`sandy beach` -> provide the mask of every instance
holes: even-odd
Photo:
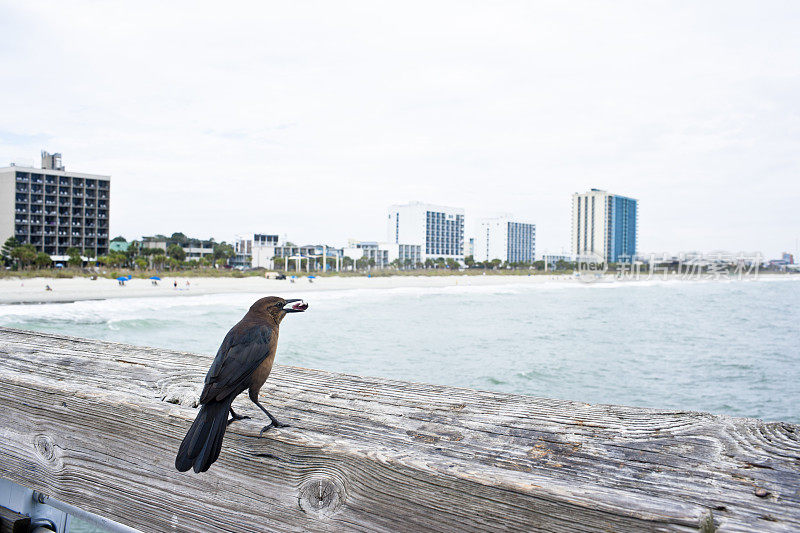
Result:
[[[282,295],[300,292],[351,289],[387,289],[403,287],[487,286],[492,285],[552,283],[583,283],[569,275],[502,275],[466,276],[451,275],[445,276],[336,277],[318,277],[311,283],[305,278],[299,278],[293,283],[288,280],[276,280],[257,277],[233,278],[174,278],[165,276],[156,286],[148,279],[131,279],[122,286],[115,280],[102,278],[94,280],[86,278],[54,278],[0,279],[0,304],[72,302],[76,301],[142,297],[181,297],[211,294],[238,293],[257,293]],[[762,274],[758,279],[800,279],[799,275]],[[671,276],[670,280],[679,281],[681,277]],[[612,282],[611,275],[601,281]],[[48,285],[52,291],[45,290]],[[174,287],[175,280],[179,285]]]
[[[367,277],[318,277],[311,283],[305,278],[299,278],[293,283],[289,280],[277,280],[258,277],[230,278],[198,278],[164,277],[156,286],[148,279],[133,279],[125,282],[124,286],[119,285],[118,281],[110,279],[68,278],[62,279],[52,278],[0,279],[0,304],[74,302],[72,301],[141,297],[181,297],[211,294],[238,293],[258,293],[283,295],[298,292],[350,289],[383,289],[399,287],[441,287],[457,285],[499,285],[513,283],[542,283],[558,279],[562,281],[568,280],[570,276],[530,276],[489,275],[485,276],[419,276]],[[53,291],[46,291],[48,285]],[[174,287],[175,280],[179,284]]]

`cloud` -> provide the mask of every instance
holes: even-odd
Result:
[[[271,2],[238,3],[221,10],[218,4],[144,2],[133,5],[90,2],[5,4],[0,13],[0,53],[9,82],[0,86],[4,110],[0,128],[22,137],[0,136],[0,160],[45,148],[63,153],[66,168],[113,175],[112,232],[129,236],[177,231],[223,239],[251,231],[279,231],[297,242],[342,242],[347,238],[383,239],[385,206],[412,199],[466,207],[469,219],[506,211],[538,223],[538,248],[556,250],[569,245],[571,193],[597,187],[639,198],[642,250],[759,249],[771,255],[793,246],[800,230],[798,170],[800,47],[798,7],[790,4],[719,2],[692,4],[622,2],[617,4],[528,2],[482,3],[445,2],[392,4],[361,2],[290,4]]]

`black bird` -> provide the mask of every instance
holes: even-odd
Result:
[[[253,304],[242,320],[233,327],[225,337],[205,378],[205,385],[199,401],[201,405],[199,413],[180,446],[175,463],[177,470],[183,472],[193,467],[196,473],[206,471],[218,458],[227,425],[234,421],[249,418],[235,413],[231,407],[233,399],[245,390],[249,388],[249,397],[270,419],[271,423],[263,428],[262,432],[274,427],[285,427],[258,402],[259,391],[270,373],[273,365],[278,341],[279,325],[286,314],[305,311],[309,305],[299,299],[286,300],[279,297],[271,296],[260,299]],[[229,412],[233,419],[226,418]]]

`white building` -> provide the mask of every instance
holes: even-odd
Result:
[[[593,257],[597,262],[613,262],[629,260],[636,256],[637,246],[638,200],[609,193],[598,189],[591,189],[588,193],[573,193],[571,253],[581,258]]]
[[[496,259],[509,263],[528,262],[533,262],[535,258],[536,226],[533,224],[516,220],[509,215],[503,215],[498,217],[481,220],[479,229],[475,241],[475,248],[474,259],[479,262],[490,261]]]
[[[383,243],[371,241],[360,241],[353,239],[348,239],[348,246],[343,249],[343,255],[352,259],[357,260],[361,258],[371,259],[376,268],[384,268],[396,260],[399,261],[400,266],[415,267],[422,262],[420,245],[413,245],[389,243]]]
[[[388,210],[387,239],[389,243],[420,246],[420,263],[429,258],[450,258],[463,261],[464,255],[464,209],[425,204],[418,202],[412,202],[404,205],[391,205]]]

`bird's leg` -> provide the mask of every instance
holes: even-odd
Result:
[[[234,422],[239,420],[250,419],[250,416],[238,415],[234,412],[232,408],[229,408],[230,413],[232,417],[233,418],[227,421],[227,425],[229,425]]]
[[[256,400],[251,400],[270,418],[271,422],[268,426],[264,426],[261,431],[259,436],[262,436],[264,432],[274,427],[278,428],[285,427],[290,427],[286,424],[282,424],[270,413]]]

